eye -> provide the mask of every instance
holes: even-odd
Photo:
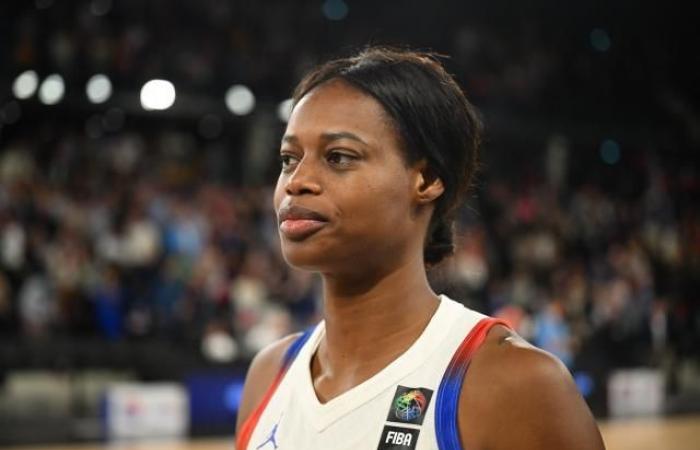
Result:
[[[279,159],[281,164],[282,171],[287,172],[293,169],[293,168],[298,162],[298,158],[292,154],[288,153],[283,153],[279,155]]]
[[[350,164],[359,158],[355,156],[345,152],[337,151],[332,151],[328,153],[326,158],[328,162],[334,165],[341,166],[345,166]]]

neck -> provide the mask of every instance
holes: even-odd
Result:
[[[439,299],[429,286],[422,260],[418,259],[385,272],[372,270],[373,275],[368,277],[366,272],[359,276],[338,276],[324,273],[324,298],[326,329],[325,338],[318,350],[317,358],[323,372],[332,377],[336,374],[356,374],[348,376],[353,384],[368,378],[393,360],[410,347],[424,330],[438,306]]]

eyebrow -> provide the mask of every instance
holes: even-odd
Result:
[[[342,139],[348,139],[353,140],[368,146],[369,144],[355,134],[347,131],[340,131],[338,132],[327,132],[321,134],[321,139],[326,142],[330,142]],[[293,144],[297,144],[299,142],[298,138],[294,135],[284,135],[281,142],[288,142]]]

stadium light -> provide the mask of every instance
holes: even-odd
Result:
[[[243,85],[234,85],[226,92],[225,101],[228,108],[232,113],[240,116],[249,114],[255,108],[255,96],[249,88]]]
[[[44,79],[39,89],[38,97],[41,102],[47,105],[53,105],[61,101],[65,92],[65,86],[63,78],[58,74],[51,74]]]
[[[166,80],[158,79],[153,79],[144,84],[140,92],[140,99],[142,107],[146,110],[165,110],[172,106],[176,97],[175,87],[172,83]]]
[[[12,90],[16,98],[21,99],[26,99],[34,95],[38,86],[38,76],[36,72],[32,70],[28,70],[18,75],[13,84]]]
[[[291,98],[283,101],[278,105],[277,112],[279,119],[284,122],[288,122],[292,109],[293,101]]]
[[[91,103],[98,104],[103,103],[109,99],[112,93],[112,85],[110,80],[105,74],[96,74],[89,79],[86,85],[86,94]]]

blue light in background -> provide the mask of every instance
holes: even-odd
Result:
[[[590,37],[590,43],[594,49],[600,52],[605,52],[609,50],[611,46],[611,40],[609,35],[607,31],[603,29],[598,28],[591,30]]]
[[[323,5],[322,8],[323,13],[327,19],[335,21],[339,21],[344,19],[348,15],[349,9],[348,5],[342,0],[326,0]]]
[[[600,156],[603,161],[609,165],[613,165],[619,162],[621,155],[620,146],[616,141],[609,139],[603,141],[600,147]]]
[[[225,389],[225,394],[224,399],[225,405],[227,409],[233,412],[237,412],[239,408],[241,402],[243,391],[244,384],[240,381],[236,381],[229,384]]]
[[[192,374],[183,380],[190,398],[190,421],[191,429],[213,429],[217,427],[222,430],[231,428],[231,424],[235,423],[235,418],[239,408],[244,384],[244,376],[212,371],[204,371]]]
[[[586,398],[591,395],[595,387],[595,384],[592,378],[588,373],[584,372],[576,372],[574,375],[574,380],[577,387],[582,396]]]

